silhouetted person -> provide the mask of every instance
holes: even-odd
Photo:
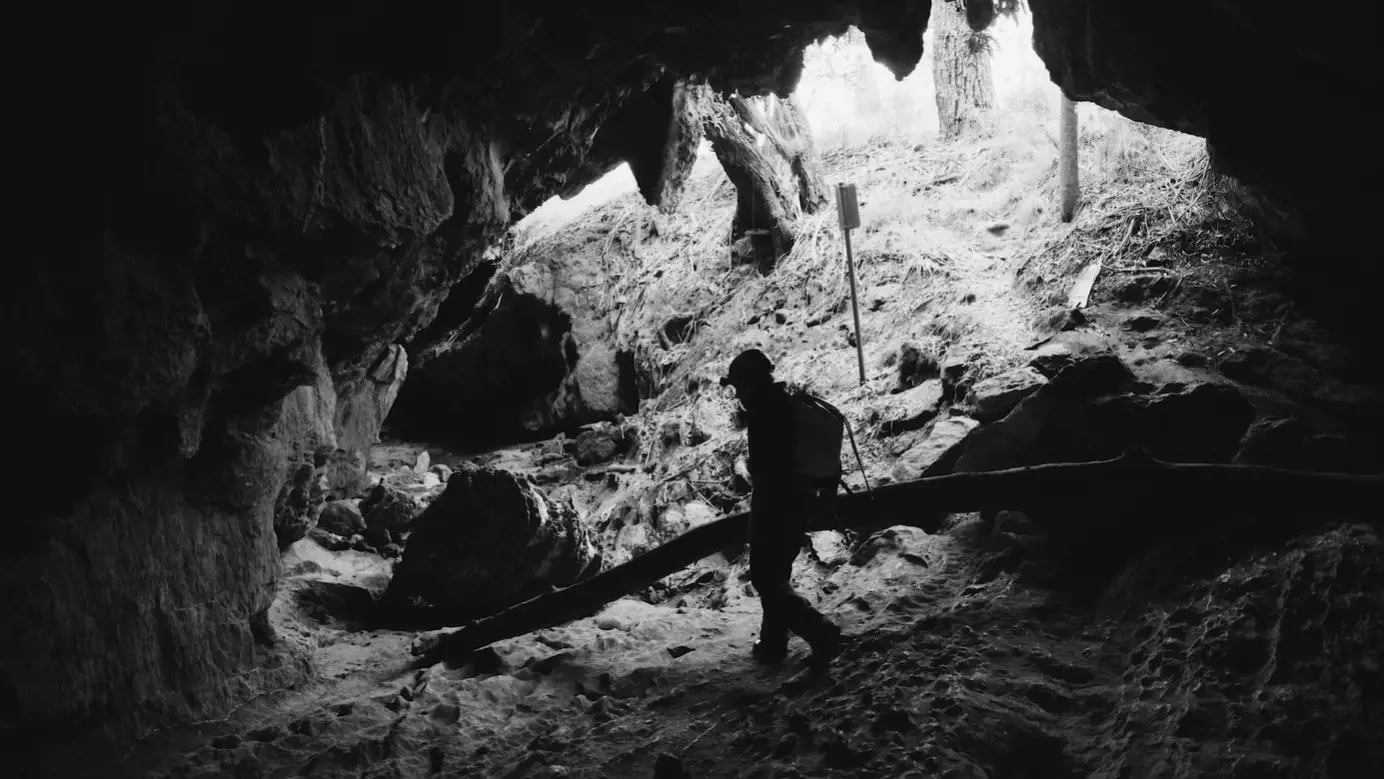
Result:
[[[790,579],[793,562],[801,549],[807,531],[812,487],[794,472],[795,431],[793,401],[783,383],[773,381],[773,365],[761,351],[752,348],[734,358],[721,386],[733,386],[746,414],[748,425],[749,467],[753,485],[749,539],[751,581],[759,595],[763,613],[761,631],[752,653],[761,663],[775,663],[785,658],[790,630],[806,640],[813,649],[811,664],[818,669],[826,666],[839,649],[841,631],[792,588]]]

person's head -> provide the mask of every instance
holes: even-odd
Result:
[[[773,364],[761,350],[748,348],[731,361],[727,374],[720,381],[721,385],[734,387],[737,395],[743,403],[773,385]]]

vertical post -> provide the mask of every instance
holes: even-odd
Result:
[[[841,183],[837,188],[840,225],[844,235],[846,254],[846,261],[851,297],[860,382],[862,386],[866,383],[866,373],[863,352],[863,336],[859,314],[857,286],[850,237],[850,230],[860,226],[856,189],[854,185]]]

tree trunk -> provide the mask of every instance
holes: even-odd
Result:
[[[745,123],[767,137],[778,153],[788,162],[798,186],[798,203],[804,213],[815,213],[829,202],[820,162],[806,117],[793,99],[781,100],[773,95],[748,99],[738,96],[730,97],[730,103]]]
[[[943,140],[951,140],[965,134],[978,132],[983,128],[983,118],[994,109],[994,96],[991,69],[991,54],[986,38],[970,29],[961,0],[938,0],[933,3],[930,24],[934,32],[933,53],[933,69],[940,134]]]
[[[1328,518],[1357,518],[1381,524],[1378,507],[1384,504],[1384,474],[1371,476],[1305,472],[1250,465],[1164,463],[1138,450],[1107,461],[1040,465],[987,472],[951,474],[878,487],[872,493],[839,496],[834,516],[816,520],[813,527],[875,531],[894,525],[911,525],[935,533],[943,516],[961,511],[1058,508],[1032,517],[1062,535],[1113,549],[1143,549],[1180,538],[1203,538],[1250,517],[1256,538],[1275,532],[1292,532]],[[637,558],[577,584],[529,600],[463,627],[421,635],[413,647],[416,668],[447,660],[462,660],[475,650],[500,640],[593,615],[608,603],[638,591],[704,557],[746,540],[749,516],[744,511],[694,529]],[[1127,506],[1131,495],[1141,496],[1138,508],[1128,509],[1121,522],[1108,512],[1072,511],[1072,495],[1089,505]]]
[[[772,241],[772,262],[791,252],[796,234],[796,204],[786,195],[772,164],[756,146],[754,137],[747,132],[739,115],[723,98],[703,88],[705,134],[725,172],[737,190],[737,209],[732,225],[731,241],[737,241],[752,231],[766,231]]]
[[[1067,98],[1064,94],[1061,98],[1061,105],[1059,123],[1059,152],[1060,217],[1063,222],[1069,222],[1073,219],[1079,198],[1078,145],[1078,124],[1075,103]]]

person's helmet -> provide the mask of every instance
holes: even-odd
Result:
[[[720,381],[721,386],[734,386],[738,387],[752,385],[758,383],[768,383],[772,381],[773,364],[762,351],[755,349],[749,349],[744,351],[732,360],[727,373]]]

